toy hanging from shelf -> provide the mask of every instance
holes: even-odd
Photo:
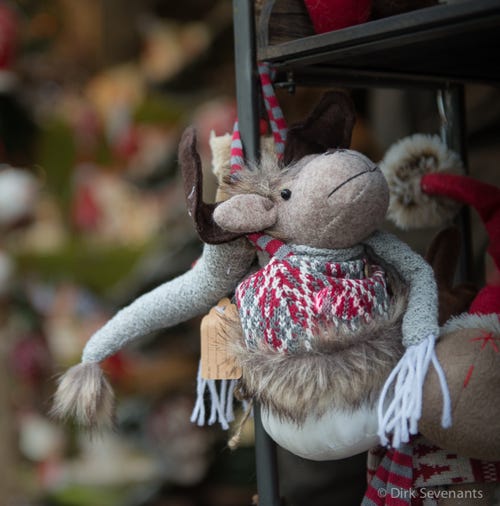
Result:
[[[326,95],[306,120],[290,128],[283,150],[283,163],[263,160],[257,169],[236,171],[223,188],[232,195],[228,200],[215,206],[204,204],[201,198],[201,166],[193,130],[186,131],[181,142],[179,153],[189,211],[203,240],[219,244],[206,244],[203,255],[192,270],[144,295],[122,310],[88,341],[81,363],[63,376],[56,398],[56,414],[83,414],[83,421],[100,426],[100,413],[110,396],[97,364],[132,340],[159,327],[169,326],[207,311],[223,297],[231,293],[251,273],[256,255],[255,248],[243,236],[252,233],[265,233],[287,243],[301,267],[319,262],[329,265],[364,261],[369,273],[373,265],[382,265],[390,287],[392,300],[387,315],[374,315],[369,325],[363,320],[358,331],[347,321],[347,331],[338,337],[335,325],[323,317],[328,313],[315,304],[305,309],[314,324],[313,339],[303,339],[304,335],[293,335],[298,353],[284,353],[258,345],[256,350],[248,349],[240,340],[241,359],[245,354],[242,382],[250,397],[254,396],[262,403],[264,427],[278,442],[299,455],[319,460],[345,457],[368,449],[380,439],[398,446],[416,432],[422,406],[421,390],[426,371],[431,362],[440,370],[433,349],[438,332],[436,288],[431,268],[407,246],[393,236],[377,231],[385,216],[389,195],[385,180],[377,166],[361,154],[348,149],[354,118],[352,102],[344,93],[333,92]],[[289,389],[292,401],[301,395],[311,412],[297,412],[297,418],[286,420],[272,408],[288,399],[280,399],[284,377],[268,376],[273,361],[289,362],[289,374],[309,379],[316,371],[313,358],[322,355],[324,375],[317,382],[295,381],[296,388]],[[294,313],[300,305],[286,294],[291,287],[277,285],[280,294],[275,300]],[[307,353],[320,333],[324,338],[315,341],[330,343],[322,352]],[[339,395],[328,387],[344,382],[344,393]],[[299,270],[295,283],[309,290],[300,277],[309,275]],[[364,269],[351,276],[370,282]],[[261,369],[252,367],[252,357],[259,356]],[[245,321],[247,308],[239,305],[240,317]],[[354,377],[358,379],[358,388],[349,389]],[[258,254],[262,267],[270,260]],[[342,353],[351,360],[342,365]],[[279,396],[273,396],[273,381]],[[308,399],[314,393],[317,403]],[[381,404],[377,418],[377,401]],[[387,395],[378,400],[381,391]],[[396,379],[394,389],[389,383]],[[285,324],[280,332],[287,332]]]

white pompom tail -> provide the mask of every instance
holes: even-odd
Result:
[[[381,392],[378,407],[378,434],[381,444],[385,446],[389,444],[388,434],[392,434],[391,446],[397,448],[403,443],[407,443],[412,435],[418,433],[418,424],[422,411],[422,397],[423,385],[430,363],[432,362],[438,374],[443,397],[443,405],[442,424],[445,428],[451,426],[451,405],[450,396],[444,373],[438,361],[435,351],[435,336],[430,336],[417,345],[412,345],[407,348],[405,353],[387,379]],[[388,398],[392,393],[392,399]]]
[[[72,367],[60,377],[51,412],[52,416],[59,419],[73,419],[80,425],[91,430],[98,430],[113,426],[114,396],[113,390],[98,363],[81,363]]]

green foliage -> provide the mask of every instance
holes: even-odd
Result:
[[[64,215],[68,216],[71,199],[72,186],[71,183],[72,174],[76,158],[76,149],[73,132],[65,122],[55,119],[43,125],[40,138],[39,163],[46,179],[45,182],[47,189],[55,196],[65,212]]]
[[[122,506],[128,502],[127,499],[131,491],[123,487],[103,487],[81,486],[73,485],[65,488],[52,494],[49,499],[51,504],[55,506]]]
[[[86,287],[98,293],[104,293],[111,288],[119,281],[130,272],[136,262],[144,253],[147,248],[147,245],[135,246],[99,246],[77,239],[70,240],[57,252],[44,254],[40,253],[33,254],[28,252],[20,253],[17,257],[18,267],[26,274],[36,272],[38,277],[48,282],[61,281],[70,281]]]
[[[185,111],[178,102],[161,95],[154,95],[152,94],[147,96],[134,113],[134,120],[136,123],[157,124],[169,125],[178,123]]]

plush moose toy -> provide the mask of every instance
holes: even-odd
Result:
[[[97,426],[111,417],[112,393],[98,365],[105,358],[146,333],[204,313],[233,291],[240,321],[227,332],[242,368],[241,392],[260,403],[264,428],[279,444],[302,457],[320,460],[346,457],[369,449],[380,439],[385,444],[390,433],[395,446],[416,432],[422,404],[421,389],[430,361],[440,370],[434,351],[434,341],[438,334],[437,293],[432,268],[418,255],[393,235],[379,231],[387,210],[390,193],[379,167],[362,154],[348,149],[354,122],[353,106],[346,94],[334,92],[326,94],[308,119],[289,129],[282,163],[264,158],[257,168],[248,167],[225,181],[224,190],[231,198],[220,204],[206,205],[201,198],[201,165],[193,129],[186,130],[180,143],[179,157],[183,173],[188,209],[205,244],[202,257],[190,271],[144,295],[122,310],[90,339],[83,352],[82,363],[69,370],[60,380],[54,411],[58,416],[75,415],[84,425]],[[217,406],[212,411],[211,422],[215,421]]]

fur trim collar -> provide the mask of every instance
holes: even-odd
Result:
[[[292,421],[300,425],[308,415],[319,417],[326,413],[332,406],[349,411],[359,408],[363,404],[374,405],[386,378],[405,351],[401,343],[401,324],[406,304],[406,295],[395,296],[387,319],[376,319],[365,325],[357,332],[334,329],[318,329],[318,335],[311,349],[302,349],[292,354],[283,354],[265,346],[252,350],[246,348],[243,341],[241,327],[230,332],[239,332],[240,338],[234,341],[233,351],[242,365],[241,393],[244,398],[252,398],[281,418]]]

